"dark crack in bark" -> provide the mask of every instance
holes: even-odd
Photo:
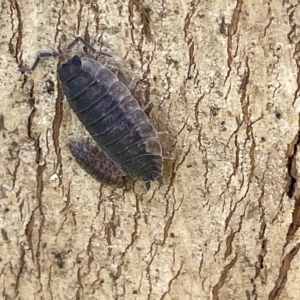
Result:
[[[230,271],[235,265],[237,261],[238,255],[237,253],[236,253],[234,258],[226,265],[225,266],[222,271],[217,283],[213,286],[212,291],[213,300],[216,300],[223,299],[219,297],[219,292],[225,283],[226,279],[228,278],[228,274]]]
[[[269,294],[268,296],[268,300],[275,300],[280,299],[281,292],[282,292],[284,288],[287,281],[288,273],[291,267],[291,264],[293,260],[299,251],[300,246],[299,242],[290,252],[286,254],[286,255],[283,259],[280,267],[278,276],[276,280],[273,288]]]
[[[296,165],[296,161],[298,153],[298,147],[300,144],[300,128],[293,140],[287,147],[287,182],[286,193],[290,199],[291,198],[292,198],[294,194],[296,186],[297,181],[298,171]],[[300,127],[300,114],[299,116],[298,123],[299,129]]]
[[[243,3],[243,0],[237,0],[236,5],[236,6],[232,15],[232,19],[230,24],[228,25],[227,52],[228,55],[227,62],[228,71],[224,81],[225,84],[231,73],[231,67],[233,60],[233,36],[237,33],[239,21]]]

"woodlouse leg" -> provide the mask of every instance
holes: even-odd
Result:
[[[18,70],[22,72],[33,71],[34,71],[38,64],[41,58],[52,57],[59,57],[60,55],[59,53],[55,51],[50,51],[52,52],[42,52],[38,53],[38,54],[32,66],[29,68],[23,67],[25,68],[19,68]]]
[[[145,185],[148,192],[151,187],[150,182],[145,182]]]
[[[154,106],[151,100],[142,108],[144,111],[145,112],[149,109],[151,109],[152,111],[153,106]]]
[[[102,55],[110,57],[112,57],[111,55],[106,53],[97,51],[97,50],[82,38],[78,36],[79,37],[77,37],[68,45],[67,50],[69,50],[73,47],[79,42],[80,42],[90,50],[93,54]]]
[[[106,56],[105,59],[104,63],[101,63],[105,66],[103,67],[107,67],[107,63],[108,59]]]
[[[166,160],[174,160],[174,158],[170,155],[165,155],[161,157],[163,158],[161,159]]]

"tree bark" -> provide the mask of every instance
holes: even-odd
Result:
[[[1,5],[1,37],[0,88],[1,92],[0,127],[1,158],[0,173],[0,290],[3,299],[279,299],[300,299],[300,262],[299,256],[300,194],[298,185],[299,153],[299,45],[300,8],[295,1],[176,1],[31,1],[4,0]],[[155,182],[148,193],[139,181],[126,188],[117,188],[99,183],[83,171],[71,157],[67,145],[69,140],[87,138],[87,133],[70,109],[62,93],[56,74],[58,59],[44,59],[33,73],[19,74],[18,67],[32,64],[39,50],[61,50],[78,35],[112,56],[107,65],[114,65],[130,85],[132,92],[143,106],[150,101],[155,105],[149,116],[157,131],[170,133],[160,135],[165,157],[163,177],[166,185],[160,187]]]

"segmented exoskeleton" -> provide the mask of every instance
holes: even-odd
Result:
[[[72,154],[75,158],[78,164],[88,173],[92,176],[99,181],[109,184],[114,184],[121,187],[125,185],[128,178],[125,173],[116,166],[112,161],[108,159],[102,151],[100,151],[99,147],[94,146],[85,142],[71,141],[68,146]]]
[[[76,55],[58,67],[58,76],[62,85],[62,89],[71,107],[90,134],[100,147],[105,154],[118,168],[131,177],[141,180],[146,184],[148,190],[150,187],[150,181],[157,180],[160,184],[164,184],[161,176],[162,168],[162,149],[158,137],[157,132],[151,124],[147,116],[129,90],[118,78],[115,74],[99,62],[91,58]],[[22,71],[34,70],[38,63],[40,57],[59,56],[58,52],[41,52],[30,69],[26,68],[19,69]],[[68,47],[69,50],[72,47],[79,41],[89,48],[93,53],[97,52],[94,48],[78,36]],[[77,156],[76,151],[73,155]]]

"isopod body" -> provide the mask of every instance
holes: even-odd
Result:
[[[150,182],[156,180],[161,184],[164,184],[161,176],[162,168],[162,149],[158,137],[157,132],[151,124],[147,116],[129,90],[118,78],[115,74],[98,61],[90,58],[75,55],[58,68],[58,76],[61,82],[63,91],[71,107],[90,134],[100,147],[105,154],[118,168],[131,177],[136,178],[144,182],[149,190]]]
[[[105,183],[109,184],[113,184],[121,187],[125,185],[127,177],[124,172],[119,169],[111,160],[109,160],[99,148],[83,142],[75,141],[71,141],[68,145],[70,150],[72,154],[75,158],[78,164],[88,173],[96,179]]]

